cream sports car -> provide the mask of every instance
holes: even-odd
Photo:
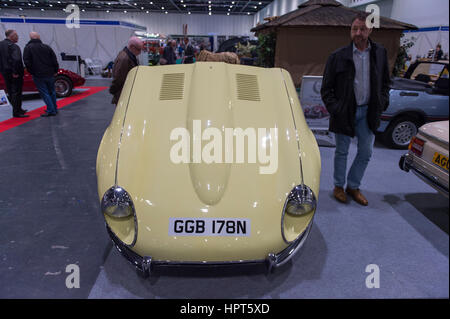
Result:
[[[269,270],[285,263],[302,247],[311,229],[319,191],[321,164],[319,149],[314,136],[306,123],[292,79],[287,71],[277,68],[269,69],[213,62],[200,62],[195,64],[150,67],[140,66],[132,69],[129,73],[111,123],[105,132],[99,148],[97,159],[98,192],[107,230],[117,249],[144,275],[148,275],[154,265],[221,265],[265,262]]]
[[[413,137],[410,143],[408,153],[402,156],[399,163],[401,169],[407,172],[412,171],[421,179],[445,196],[449,198],[449,121],[442,121],[426,124],[420,127],[417,136]]]

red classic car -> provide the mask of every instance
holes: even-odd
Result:
[[[59,70],[55,79],[55,84],[56,94],[58,98],[70,96],[74,87],[80,86],[85,83],[85,79],[77,74],[68,70],[63,69],[59,69]],[[38,92],[31,75],[27,70],[25,70],[24,77],[23,92],[26,93],[34,92]],[[5,90],[6,86],[3,78],[0,74],[0,90]]]

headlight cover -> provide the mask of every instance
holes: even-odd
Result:
[[[126,190],[119,186],[113,186],[105,192],[101,202],[101,209],[103,213],[111,217],[116,218],[125,218],[130,217],[135,215],[135,208],[130,196],[126,191]]]
[[[291,191],[286,200],[284,208],[284,212],[292,216],[300,216],[308,214],[315,211],[317,203],[316,198],[312,190],[308,186],[304,185],[298,185]]]

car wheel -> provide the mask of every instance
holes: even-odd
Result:
[[[55,80],[55,86],[56,96],[59,98],[67,97],[71,95],[72,91],[73,85],[71,80],[65,76],[57,76]]]
[[[388,127],[384,135],[384,140],[386,144],[390,147],[398,149],[407,149],[410,142],[412,138],[418,133],[418,128],[421,126],[418,120],[411,117],[404,116],[406,117],[401,117],[391,122]]]

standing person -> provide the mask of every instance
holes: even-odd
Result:
[[[185,47],[185,52],[184,63],[186,64],[190,64],[194,63],[194,61],[195,51],[188,38],[186,38],[184,39]]]
[[[359,204],[367,206],[368,202],[359,189],[362,179],[371,157],[376,131],[380,123],[380,114],[386,110],[389,104],[389,93],[390,77],[386,49],[379,44],[372,41],[369,37],[372,31],[366,24],[367,14],[358,14],[351,24],[351,44],[332,53],[327,62],[323,78],[321,93],[322,98],[330,115],[329,131],[336,133],[336,147],[334,161],[334,197],[341,202],[347,202],[346,192]],[[357,136],[357,154],[347,176],[347,187],[345,191],[347,162],[347,157],[351,139]]]
[[[57,109],[55,85],[55,77],[58,72],[59,68],[56,56],[52,48],[41,41],[40,36],[37,32],[30,32],[30,40],[24,48],[24,63],[29,73],[33,76],[33,80],[42,98],[46,104],[47,108],[45,113],[40,116],[43,117],[49,117],[54,116],[58,113]]]
[[[109,92],[113,95],[112,104],[117,104],[127,76],[129,71],[133,68],[139,65],[137,57],[142,51],[144,45],[141,39],[133,36],[129,40],[127,46],[121,51],[119,53],[114,62],[113,67],[112,76],[113,74],[113,80],[109,90]]]
[[[435,53],[434,56],[434,61],[438,61],[443,59],[443,53],[441,44],[438,44],[436,47]]]
[[[22,93],[24,69],[20,47],[16,44],[18,41],[18,35],[16,31],[10,29],[5,32],[6,39],[0,42],[0,72],[4,79],[6,85],[6,89],[13,111],[13,117],[22,118],[29,116],[25,114],[26,110],[22,109]]]
[[[175,40],[169,40],[167,45],[164,49],[163,55],[162,57],[165,61],[166,62],[162,64],[172,65],[170,64],[176,64],[176,55],[175,50],[176,44]]]

